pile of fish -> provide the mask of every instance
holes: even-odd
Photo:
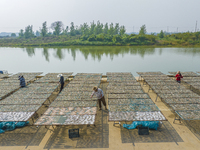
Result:
[[[149,95],[144,93],[140,85],[140,83],[135,80],[131,73],[123,73],[119,72],[121,73],[107,73],[108,80],[109,84],[107,87],[107,91],[106,91],[108,99],[109,109],[109,121],[134,121],[138,120],[138,121],[142,120],[143,121],[166,120],[157,107],[150,98]],[[155,74],[160,74],[160,72],[155,72]]]
[[[78,73],[62,91],[58,96],[51,104],[45,113],[36,121],[35,125],[77,125],[90,124],[94,124],[95,120],[96,112],[97,98],[93,97],[94,98],[90,98],[94,86],[99,86],[102,76],[102,74],[98,73]]]
[[[184,120],[195,120],[200,119],[200,106],[200,96],[192,91],[187,89],[182,85],[176,82],[175,79],[171,78],[166,75],[157,75],[151,76],[153,75],[141,75],[141,76],[149,86],[161,99],[164,102],[173,110]],[[181,72],[182,76],[183,74],[183,81],[185,78],[188,83],[193,83],[197,85],[200,83],[200,79],[196,73],[192,72]],[[175,72],[168,72],[174,75],[177,73]],[[165,76],[165,80],[164,77],[164,76]]]

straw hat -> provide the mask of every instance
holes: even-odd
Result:
[[[93,90],[96,91],[97,89],[96,85],[95,87],[94,85]]]
[[[58,74],[57,77],[61,77],[62,75],[63,74]]]

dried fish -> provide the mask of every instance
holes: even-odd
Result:
[[[117,94],[127,94],[138,93],[136,94],[141,93],[145,93],[141,90],[129,90],[123,89],[125,90],[119,89],[115,89],[117,90],[107,90],[106,93]]]
[[[0,112],[0,121],[4,122],[11,121],[18,121],[16,122],[22,121],[26,121],[30,119],[35,112]]]
[[[163,73],[161,72],[137,72],[137,74],[142,75],[163,75]]]
[[[0,112],[36,112],[41,106],[42,105],[0,105]]]
[[[56,84],[59,80],[57,77],[58,74],[62,74],[65,80],[70,76],[73,74],[71,73],[49,73],[47,74],[43,77],[36,81],[35,80],[36,83],[45,82],[56,82]]]
[[[169,90],[161,90],[155,89],[153,90],[157,93],[164,94],[174,94],[172,93],[181,94],[187,93],[190,94],[194,93],[191,91],[186,89],[184,90],[180,89],[180,90],[175,89],[173,90],[167,89]]]
[[[102,73],[77,73],[76,76],[102,76]]]
[[[122,99],[135,98],[148,98],[150,97],[146,94],[145,93],[141,94],[108,94],[108,99]]]
[[[196,73],[192,72],[182,72],[180,73],[184,76],[198,76]],[[176,75],[178,73],[176,72],[167,72],[173,75]]]
[[[200,110],[194,110],[196,111],[191,110],[189,111],[176,111],[177,114],[184,120],[199,120],[200,118]]]
[[[130,111],[138,111],[142,112],[147,111],[159,111],[158,107],[154,104],[152,105],[146,105],[148,104],[142,105],[133,104],[131,105],[109,105],[109,110],[115,112]]]
[[[3,105],[7,104],[12,105],[10,104],[23,105],[41,105],[47,100],[45,99],[18,99],[20,98],[15,99],[8,97],[0,101],[0,105],[5,104]]]
[[[108,76],[112,76],[110,75],[114,76],[118,76],[116,75],[123,76],[132,76],[131,72],[107,72],[106,75]]]
[[[46,115],[52,116],[56,116],[63,115],[61,116],[70,115],[95,115],[97,111],[97,108],[95,107],[73,107],[59,108],[51,107],[43,114]]]
[[[109,112],[109,121],[157,121],[166,120],[166,119],[160,111],[150,112],[128,112],[124,111],[126,112]]]
[[[50,106],[51,107],[96,107],[97,103],[96,101],[57,101],[59,100],[52,102]]]
[[[117,86],[122,86],[124,87],[129,86],[134,86],[134,87],[136,86],[140,86],[140,83],[138,82],[116,82],[110,81],[108,86],[112,86],[110,87]]]
[[[123,84],[116,85],[118,84],[113,85],[109,83],[108,87],[107,85],[107,90],[113,90],[118,89],[131,90],[142,90],[141,86],[139,85],[130,86],[126,86]]]
[[[176,111],[180,111],[193,110],[200,110],[200,104],[168,104]]]
[[[168,98],[164,100],[166,101],[165,102],[169,104],[171,103],[175,104],[178,103],[176,104],[181,104],[194,103],[192,104],[199,103],[200,105],[200,99],[198,98]]]
[[[34,125],[79,125],[90,124],[94,124],[95,120],[95,115],[77,115],[61,116],[46,116],[44,115],[38,119]]]
[[[165,99],[166,98],[200,98],[200,96],[194,93],[192,94],[186,94],[188,93],[184,94],[178,94],[174,93],[172,94],[158,94],[161,98]]]
[[[145,104],[143,105],[148,104],[154,104],[152,100],[150,99],[109,99],[109,105],[125,105],[140,104]]]

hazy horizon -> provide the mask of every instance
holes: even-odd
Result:
[[[92,21],[96,22],[99,20],[102,24],[109,23],[118,23],[125,26],[128,33],[133,32],[139,32],[140,27],[145,24],[146,26],[147,32],[160,32],[161,30],[171,32],[188,32],[186,31],[195,32],[196,20],[197,22],[197,30],[199,31],[200,26],[198,25],[200,20],[199,13],[200,15],[200,9],[198,8],[200,5],[200,0],[178,0],[174,1],[170,0],[150,0],[152,1],[146,0],[103,0],[99,1],[95,0],[44,0],[41,1],[37,0],[1,0],[0,5],[1,6],[0,13],[0,32],[19,32],[20,29],[25,29],[25,27],[29,25],[33,25],[33,30],[35,31],[42,27],[43,22],[47,21],[47,25],[49,28],[52,22],[58,21],[62,21],[65,27],[70,25],[71,22],[78,26],[86,21],[89,26]]]

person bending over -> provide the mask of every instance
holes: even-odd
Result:
[[[106,109],[107,111],[106,104],[103,92],[99,87],[98,89],[95,85],[95,87],[93,87],[93,92],[91,96],[92,99],[93,95],[97,95],[96,96],[98,100],[100,110],[99,108],[100,111],[101,109],[101,101],[105,107],[105,111]]]

